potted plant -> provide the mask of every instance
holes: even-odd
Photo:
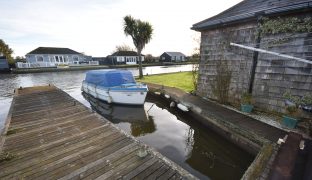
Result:
[[[243,93],[241,97],[241,111],[244,112],[250,113],[252,110],[254,106],[252,104],[252,94],[248,93]]]
[[[301,102],[301,98],[297,96],[293,96],[289,91],[286,91],[283,95],[283,96],[285,99],[285,104],[286,112],[287,114],[283,116],[282,123],[284,125],[287,127],[291,128],[295,128],[297,124],[299,115],[300,114],[299,111]]]

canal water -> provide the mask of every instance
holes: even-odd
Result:
[[[150,95],[148,96],[145,104],[141,107],[134,107],[115,105],[111,105],[93,98],[86,94],[82,94],[80,89],[81,83],[85,76],[85,71],[74,71],[70,72],[55,72],[31,74],[0,74],[0,128],[2,129],[4,121],[7,115],[12,99],[14,88],[38,85],[53,84],[60,88],[85,105],[91,108],[112,122],[121,129],[157,150],[162,154],[176,163],[200,179],[240,179],[244,172],[248,168],[254,157],[221,137],[208,128],[204,127],[191,117],[175,109],[170,108],[164,103]],[[153,74],[186,71],[191,71],[191,65],[182,65],[184,66],[156,67],[150,67],[144,68],[143,74]],[[129,69],[134,75],[138,75],[138,69]]]

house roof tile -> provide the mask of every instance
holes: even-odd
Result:
[[[220,25],[228,24],[238,22],[240,22],[244,20],[253,19],[257,18],[258,14],[264,15],[270,15],[279,13],[283,13],[291,11],[300,10],[312,7],[312,1],[302,0],[245,0],[224,11],[217,15],[197,23],[193,25],[191,29],[199,31]]]
[[[164,52],[170,56],[185,56],[183,53],[179,52]]]
[[[110,56],[138,56],[138,53],[134,51],[118,51],[114,53]],[[144,56],[142,53],[141,56]]]
[[[80,53],[68,48],[64,48],[48,47],[39,47],[34,50],[26,54],[82,54]]]

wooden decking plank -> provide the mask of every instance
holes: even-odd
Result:
[[[32,148],[27,150],[23,150],[22,152],[18,152],[17,156],[23,155],[27,155],[32,153],[33,152],[38,152],[43,151],[47,149],[49,149],[53,147],[56,147],[61,145],[66,144],[81,138],[84,136],[87,136],[87,134],[92,133],[98,132],[98,130],[108,125],[106,124],[103,125],[95,128],[93,128],[89,129],[83,132],[80,132],[74,133],[69,136],[64,138],[58,139],[55,141]]]
[[[4,146],[4,150],[8,150],[14,153],[17,151],[30,149],[31,148],[35,146],[40,146],[44,144],[46,144],[62,137],[69,134],[85,131],[87,129],[94,128],[100,125],[98,124],[94,124],[94,121],[91,125],[91,123],[87,125],[72,125],[69,127],[64,128],[61,130],[66,130],[67,128],[67,131],[63,133],[55,134],[52,136],[42,137],[25,144],[25,143],[18,144],[9,146]]]
[[[127,174],[122,177],[125,179],[131,179],[133,178],[142,172],[147,169],[155,163],[156,163],[158,159],[154,157],[155,158],[153,158],[146,162],[140,165],[136,168],[132,170]]]
[[[26,112],[16,115],[11,116],[16,120],[21,120],[29,118],[31,118],[39,116],[53,116],[54,114],[58,114],[64,112],[69,111],[71,110],[76,112],[77,110],[81,110],[85,109],[85,107],[80,105],[76,105],[78,106],[72,106],[64,108],[63,107],[52,109],[45,109],[38,111],[34,112],[30,111],[31,112]]]
[[[106,164],[101,164],[79,175],[79,177],[77,176],[72,179],[82,179],[80,178],[87,179],[94,179],[111,170],[111,169],[115,169],[118,168],[118,167],[136,156],[137,156],[137,151],[139,147],[137,146],[134,147],[134,148],[129,151],[125,152],[126,154],[126,155],[112,159],[111,160],[111,161]]]
[[[24,88],[17,91],[12,101],[11,114],[9,121],[9,132],[4,139],[4,146],[1,145],[2,150],[16,155],[12,160],[0,162],[0,179],[82,179],[106,178],[110,179],[123,178],[131,178],[138,179],[142,177],[150,176],[157,173],[157,177],[161,175],[166,178],[178,176],[180,174],[170,169],[166,162],[161,159],[156,155],[149,154],[143,158],[139,157],[137,154],[142,145],[126,135],[116,128],[104,118],[95,113],[76,100],[71,97],[66,93],[54,87],[37,87],[33,88]]]
[[[52,124],[54,123],[45,123],[47,124],[46,126],[42,126],[38,128],[31,128],[27,131],[22,131],[22,129],[20,129],[20,132],[17,128],[17,132],[14,134],[8,135],[7,139],[8,141],[16,139],[20,139],[20,137],[23,137],[23,139],[27,139],[28,137],[42,135],[47,134],[51,132],[55,131],[56,128],[61,127],[65,127],[63,128],[70,126],[83,120],[92,121],[88,118],[95,117],[94,115],[89,113],[89,114],[82,115],[78,117],[68,118],[58,122],[59,123]]]
[[[24,119],[21,121],[15,121],[11,122],[10,129],[19,128],[19,126],[28,126],[34,124],[34,125],[40,123],[44,123],[48,121],[58,120],[59,119],[63,119],[68,117],[69,118],[75,115],[79,115],[81,113],[90,113],[90,110],[86,109],[84,110],[79,111],[81,112],[72,113],[68,113],[63,115],[63,116],[56,117],[50,116],[52,117],[39,117],[34,120],[32,119]]]
[[[29,129],[33,129],[44,126],[44,125],[54,123],[59,121],[63,121],[70,118],[75,118],[86,115],[86,114],[90,114],[90,111],[86,110],[85,111],[77,112],[79,113],[72,114],[57,118],[47,118],[36,121],[30,121],[22,123],[16,124],[12,124],[9,130],[12,129],[20,130],[23,131],[27,131]]]
[[[163,163],[159,160],[157,160],[154,164],[149,167],[144,171],[140,173],[132,179],[144,179],[153,173],[163,165]]]
[[[137,151],[139,147],[138,146],[134,146],[136,147],[124,156],[120,157],[118,157],[109,162],[108,162],[105,164],[100,164],[78,176],[72,178],[73,180],[76,179],[82,179],[89,180],[94,179],[112,170],[112,169],[116,169],[121,166],[128,162],[135,162],[137,158]]]
[[[92,172],[95,172],[100,169],[104,166],[114,166],[114,160],[126,157],[138,148],[136,144],[134,143],[132,143],[128,145],[123,147],[124,148],[119,149],[113,153],[103,157],[84,166],[70,173],[65,176],[62,177],[58,180],[72,179],[76,177],[76,178],[80,178],[88,176],[90,174],[92,174]]]
[[[15,167],[10,167],[3,169],[0,173],[0,177],[3,176],[14,173],[13,178],[16,174],[20,175],[23,174],[23,178],[27,175],[31,175],[35,173],[39,173],[41,170],[41,173],[46,173],[49,167],[50,168],[57,168],[58,166],[62,166],[66,164],[79,158],[78,154],[79,155],[92,152],[96,152],[99,148],[107,147],[109,146],[109,142],[96,146],[98,145],[96,145],[83,147],[78,147],[80,148],[65,150],[67,149],[62,149],[59,153],[53,154],[49,154],[41,158],[34,160],[26,162],[23,164],[19,164],[18,167],[14,166]],[[118,135],[113,137],[114,142],[119,142],[125,139],[121,136],[119,136]]]
[[[34,112],[50,109],[69,107],[76,106],[75,102],[73,101],[66,102],[63,98],[62,101],[56,101],[52,103],[50,102],[47,104],[43,104],[30,106],[24,107],[14,107],[13,112],[16,115],[23,114],[23,113],[31,111]]]
[[[55,137],[63,136],[67,134],[71,134],[73,132],[78,131],[82,131],[86,128],[90,127],[91,126],[95,127],[101,123],[97,122],[97,124],[94,120],[93,122],[87,125],[81,124],[72,124],[75,122],[87,121],[87,119],[86,118],[82,118],[72,123],[64,124],[61,126],[52,127],[46,130],[46,132],[44,128],[42,131],[37,131],[30,134],[21,135],[13,137],[14,138],[7,139],[7,144],[3,147],[10,147],[10,149],[15,148],[22,147],[25,145],[30,146],[34,144],[38,144],[39,140],[41,145],[51,139],[55,139]],[[22,137],[25,138],[23,142],[18,138]]]
[[[29,99],[24,99],[16,100],[16,106],[13,107],[18,108],[23,108],[34,107],[38,107],[42,104],[44,106],[51,104],[55,104],[55,102],[61,102],[63,103],[74,102],[70,97],[66,97],[62,95],[54,95],[56,96],[40,97],[33,97]]]
[[[147,177],[145,178],[148,180],[152,180],[156,179],[166,172],[167,170],[168,172],[169,168],[167,165],[163,165],[163,166],[153,173]]]
[[[133,157],[118,166],[113,168],[106,172],[94,179],[97,179],[95,180],[106,179],[118,179],[122,178],[123,172],[124,171],[129,169],[130,168],[132,169],[137,167],[139,165],[151,159],[152,158],[151,156],[147,156],[143,158],[141,158],[137,156],[133,156]]]
[[[36,108],[46,107],[47,108],[53,106],[57,104],[58,105],[57,103],[60,103],[60,105],[63,105],[67,104],[72,105],[76,102],[70,99],[66,100],[67,99],[63,97],[59,97],[56,99],[54,99],[50,101],[47,101],[44,103],[40,100],[36,102],[34,101],[30,102],[29,100],[27,103],[22,104],[18,104],[14,106],[14,110],[18,111],[19,110],[28,110],[28,111],[33,109]]]
[[[26,122],[30,120],[35,121],[40,120],[44,118],[49,118],[53,117],[56,118],[61,117],[75,113],[82,112],[80,111],[84,111],[87,109],[80,108],[82,109],[79,108],[75,109],[63,109],[62,112],[51,112],[53,111],[48,112],[48,111],[39,115],[24,116],[24,117],[22,116],[18,118],[14,118],[13,121],[13,123],[18,122]]]
[[[56,155],[68,152],[77,148],[86,146],[91,144],[98,139],[116,134],[118,132],[111,131],[107,131],[106,132],[96,134],[96,137],[92,136],[93,135],[86,137],[82,137],[78,140],[69,142],[65,144],[61,144],[57,146],[54,146],[50,148],[46,149],[36,149],[33,151],[27,153],[29,154],[16,154],[19,156],[12,161],[7,163],[2,166],[0,162],[0,166],[2,169],[17,164],[21,164],[24,162],[30,160],[35,162],[36,158],[40,158],[40,160],[42,160],[41,155],[47,155],[45,154],[52,155]],[[109,127],[106,127],[106,131],[108,128]]]
[[[159,175],[159,179],[170,179],[175,173],[176,175],[176,171],[172,169],[169,169],[169,170],[165,172],[165,173],[160,176]]]
[[[53,162],[53,166],[49,164],[49,167],[52,167],[50,171],[45,168],[45,172],[41,172],[38,174],[34,174],[28,177],[32,179],[34,178],[45,179],[49,177],[59,178],[64,176],[65,175],[70,173],[91,162],[95,161],[100,158],[108,155],[127,145],[131,144],[131,142],[127,138],[114,143],[114,144],[109,146],[105,146],[105,148],[102,148],[98,146],[95,146],[93,150],[92,149],[84,153],[83,153],[78,157],[73,157],[72,156],[70,160],[63,161],[62,163],[55,164],[57,163]]]

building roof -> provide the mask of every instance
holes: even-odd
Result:
[[[256,19],[258,15],[266,16],[280,14],[295,11],[311,8],[312,6],[312,1],[304,0],[243,0],[243,1],[224,11],[217,15],[197,23],[193,25],[191,29],[199,31],[215,27],[219,25],[223,25],[228,24],[240,22],[247,20]]]
[[[137,52],[133,51],[118,51],[114,53],[110,56],[138,56]]]
[[[183,53],[179,52],[163,52],[169,55],[170,56],[185,56]]]
[[[68,48],[64,48],[48,47],[39,47],[34,50],[26,54],[82,54],[80,53]]]

